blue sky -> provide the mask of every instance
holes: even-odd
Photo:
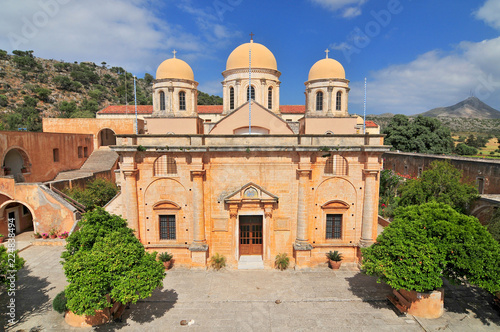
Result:
[[[423,112],[435,107],[452,105],[473,94],[495,108],[500,110],[500,0],[462,1],[442,0],[438,1],[424,0],[252,0],[164,0],[84,0],[3,0],[0,15],[0,49],[11,51],[15,49],[34,50],[36,56],[68,61],[90,61],[123,67],[140,77],[146,72],[155,75],[156,67],[176,49],[178,57],[188,62],[193,69],[201,91],[221,95],[222,74],[227,58],[233,49],[249,40],[250,31],[255,34],[255,42],[262,43],[274,53],[281,73],[281,104],[304,104],[304,84],[311,66],[325,56],[324,49],[330,48],[330,56],[342,63],[351,82],[349,113],[363,113],[363,79],[368,78],[368,114],[378,114],[386,112],[412,114]]]

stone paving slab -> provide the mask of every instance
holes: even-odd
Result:
[[[168,270],[163,289],[155,291],[153,296],[134,305],[125,312],[122,322],[115,322],[95,328],[72,328],[64,322],[63,316],[52,310],[52,299],[65,287],[66,282],[60,262],[62,247],[31,246],[20,252],[27,262],[25,269],[20,271],[16,296],[16,312],[20,321],[15,325],[7,327],[7,331],[209,331],[395,331],[500,331],[500,310],[492,304],[492,296],[472,287],[445,285],[445,314],[440,319],[428,320],[398,314],[385,298],[391,291],[386,285],[376,283],[375,279],[354,271],[334,271],[322,268],[306,271],[277,271],[263,270],[247,271],[223,270],[219,272],[181,269]],[[0,331],[6,322],[5,316],[8,297],[4,291],[0,296]],[[182,319],[195,321],[191,326],[179,326]]]

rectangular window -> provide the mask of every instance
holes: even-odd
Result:
[[[83,148],[82,146],[78,146],[78,158],[83,158]]]
[[[176,230],[175,219],[175,215],[161,215],[159,216],[160,228],[160,239],[163,240],[175,240],[176,238]]]
[[[327,214],[326,227],[326,239],[341,239],[342,237],[342,214]]]
[[[88,157],[88,147],[84,147],[84,157]]]
[[[477,187],[479,194],[484,194],[484,178],[480,177],[478,177],[476,183],[477,183]]]
[[[59,162],[59,149],[55,148],[57,149],[53,149],[53,161],[55,162]]]

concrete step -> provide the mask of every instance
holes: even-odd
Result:
[[[264,269],[264,265],[263,263],[262,256],[258,255],[243,255],[239,257],[241,258],[238,262],[238,269],[241,270],[259,270]]]

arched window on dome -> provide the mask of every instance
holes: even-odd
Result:
[[[179,110],[184,111],[186,110],[186,93],[184,91],[180,91],[182,92],[179,92]]]
[[[336,110],[339,111],[341,110],[342,96],[342,92],[340,91],[338,91],[336,95]]]
[[[323,91],[322,93],[321,91],[316,94],[316,111],[323,111]]]
[[[159,97],[160,110],[164,111],[165,109],[165,94],[162,90],[161,92],[160,90]]]
[[[271,111],[273,104],[273,89],[274,88],[270,87],[268,89],[268,109],[270,109]]]
[[[254,100],[255,100],[255,90],[253,86],[252,86],[248,88],[247,89],[247,102],[249,99],[250,93],[251,95],[251,99]]]
[[[235,102],[234,104],[235,99],[234,92],[234,88],[232,87],[231,86],[229,92],[230,98],[229,96],[230,100],[230,110],[233,110],[235,106]]]

